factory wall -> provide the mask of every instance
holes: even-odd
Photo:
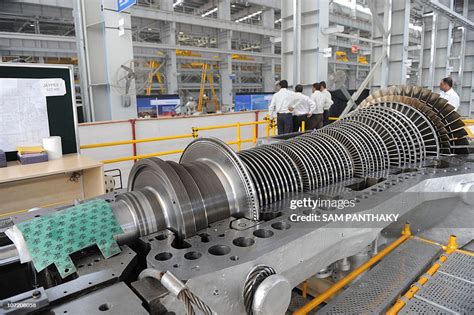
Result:
[[[192,133],[192,127],[202,127],[237,123],[250,122],[263,119],[267,112],[247,112],[185,117],[179,117],[136,120],[135,127],[136,139],[151,138]],[[118,141],[131,140],[133,131],[131,121],[113,121],[79,124],[79,137],[81,145]],[[100,161],[117,158],[133,156],[133,144],[87,149],[83,149],[80,153]],[[137,155],[147,154],[172,150],[184,149],[193,139],[185,138],[186,139],[169,140],[136,144]],[[236,141],[236,127],[204,131],[199,131],[199,137],[215,137],[227,142]],[[134,163],[133,161],[126,161],[117,163],[105,164],[104,171],[121,169],[123,183],[126,187],[129,173]],[[248,139],[253,137],[253,126],[242,126],[241,131],[241,139]],[[174,154],[160,157],[166,160],[178,161],[181,154]],[[265,137],[265,125],[259,125],[258,132],[259,137]],[[241,149],[252,147],[253,143],[242,143]],[[232,145],[232,149],[236,149],[236,145]]]

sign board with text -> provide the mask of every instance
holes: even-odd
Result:
[[[129,8],[135,4],[136,4],[137,0],[117,0],[117,11],[120,12],[121,12]]]

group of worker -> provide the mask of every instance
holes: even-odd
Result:
[[[277,118],[277,122],[278,134],[284,134],[293,132],[302,131],[302,122],[305,122],[305,130],[319,129],[329,123],[329,110],[333,103],[331,93],[327,90],[325,81],[312,84],[312,93],[310,97],[303,94],[303,86],[299,84],[295,86],[295,92],[288,89],[288,82],[285,80],[281,80],[276,85],[277,92],[273,96],[269,109],[269,115],[271,119]],[[457,110],[460,104],[460,99],[457,93],[453,89],[453,81],[451,77],[441,79],[440,86],[441,91],[440,96],[444,98]]]
[[[303,121],[305,124],[305,130],[318,129],[329,123],[329,110],[333,103],[331,95],[326,86],[324,81],[312,84],[312,93],[310,97],[303,94],[303,86],[299,84],[295,86],[295,92],[288,89],[288,81],[282,80],[277,83],[277,91],[273,96],[269,108],[269,115],[271,119],[277,118],[277,122],[278,134],[284,134],[294,132],[301,130]]]

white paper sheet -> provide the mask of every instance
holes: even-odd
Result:
[[[0,149],[4,151],[15,151],[17,146],[33,146],[42,144],[42,139],[50,136],[46,97],[62,95],[66,93],[64,79],[10,79],[0,78]]]
[[[17,251],[19,255],[20,261],[22,264],[28,262],[32,260],[27,247],[26,242],[24,239],[23,235],[16,225],[13,226],[13,227],[6,230],[5,233],[10,239],[14,244]]]

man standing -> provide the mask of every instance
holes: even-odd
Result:
[[[319,129],[323,127],[323,114],[324,110],[323,105],[324,105],[323,100],[323,96],[320,90],[321,88],[320,84],[315,82],[312,86],[312,92],[311,99],[315,104],[315,110],[313,111],[313,115],[309,118],[307,130],[314,129]]]
[[[448,101],[448,103],[452,105],[455,109],[457,111],[460,105],[460,99],[458,95],[454,90],[452,87],[453,86],[453,82],[452,78],[448,77],[442,79],[440,83],[440,87],[441,91],[440,96]]]
[[[329,124],[329,110],[333,103],[331,93],[327,90],[325,81],[321,81],[320,83],[321,87],[321,92],[323,96],[323,106],[324,110],[323,117],[324,115],[324,120],[323,124],[324,126]]]
[[[281,80],[279,83],[280,90],[273,95],[272,100],[269,106],[269,115],[271,119],[277,118],[278,134],[282,134],[291,133],[293,130],[293,116],[290,109],[294,105],[295,101],[295,93],[287,89],[288,87],[288,82],[285,80]]]
[[[298,132],[301,126],[303,121],[305,122],[305,129],[310,131],[311,127],[309,122],[316,108],[316,104],[306,95],[302,94],[303,90],[303,85],[296,85],[295,90],[295,100],[294,104],[290,109],[293,115],[293,132]]]

